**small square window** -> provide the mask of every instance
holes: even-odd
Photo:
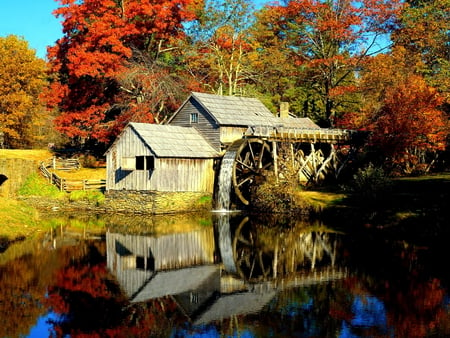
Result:
[[[191,124],[198,123],[198,113],[191,113],[190,116],[190,122]]]
[[[153,156],[136,156],[136,170],[151,170],[155,169],[155,161]]]

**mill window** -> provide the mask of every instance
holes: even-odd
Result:
[[[136,170],[152,170],[155,168],[155,164],[154,157],[152,156],[136,156]]]
[[[191,124],[195,124],[198,123],[198,113],[191,113],[190,116],[190,122]]]

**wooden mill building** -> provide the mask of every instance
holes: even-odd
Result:
[[[255,98],[240,97],[234,96],[221,96],[217,95],[193,92],[169,120],[167,124],[178,126],[189,127],[193,127],[198,130],[209,143],[217,150],[222,150],[228,145],[237,140],[242,138],[250,126],[263,126],[271,128],[282,125],[294,128],[321,129],[317,125],[308,118],[295,118],[289,117],[288,111],[281,112],[280,117],[276,117],[261,101]]]
[[[214,186],[214,159],[219,156],[218,152],[202,137],[196,129],[176,126],[135,123],[130,123],[117,138],[110,148],[106,151],[107,171],[106,190],[161,191],[179,192],[177,191],[213,192]]]
[[[274,116],[259,99],[252,98],[225,96],[193,92],[168,121],[165,125],[130,123],[117,138],[106,153],[107,169],[107,178],[106,191],[111,192],[127,191],[142,192],[176,192],[213,193],[214,189],[217,165],[230,144],[249,136],[275,140],[281,135],[293,136],[297,141],[314,143],[318,139],[330,143],[345,135],[340,131],[322,129],[308,118],[296,118],[289,115],[287,110],[281,110],[280,116]],[[305,159],[302,163],[308,164],[309,159]]]

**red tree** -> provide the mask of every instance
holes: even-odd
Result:
[[[425,81],[421,76],[411,75],[402,82],[387,89],[383,105],[380,111],[371,116],[372,122],[369,128],[373,131],[372,144],[379,148],[388,159],[401,168],[403,172],[410,173],[416,170],[427,171],[430,163],[426,158],[426,153],[434,153],[439,150],[444,150],[446,145],[446,139],[449,132],[448,120],[443,112],[437,108],[444,100],[435,89],[427,85]]]
[[[107,141],[111,134],[115,119],[127,110],[130,103],[126,101],[127,97],[121,94],[122,89],[117,78],[126,71],[136,51],[143,52],[156,60],[165,52],[172,41],[183,37],[182,23],[193,18],[193,9],[198,0],[86,0],[82,1],[72,0],[59,0],[61,7],[55,11],[55,15],[63,18],[63,37],[48,52],[51,68],[51,73],[55,74],[47,95],[49,104],[59,108],[61,114],[55,121],[58,130],[71,138],[85,139],[89,138],[101,141]],[[151,116],[146,116],[145,120],[152,120]],[[152,115],[153,111],[147,111],[147,115]]]

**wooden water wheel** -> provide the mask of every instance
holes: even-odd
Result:
[[[267,141],[257,138],[249,138],[237,142],[229,149],[234,149],[236,153],[232,171],[232,182],[236,195],[244,205],[249,205],[252,188],[256,184],[262,183],[267,172],[269,170],[273,167],[273,157],[270,145]]]

